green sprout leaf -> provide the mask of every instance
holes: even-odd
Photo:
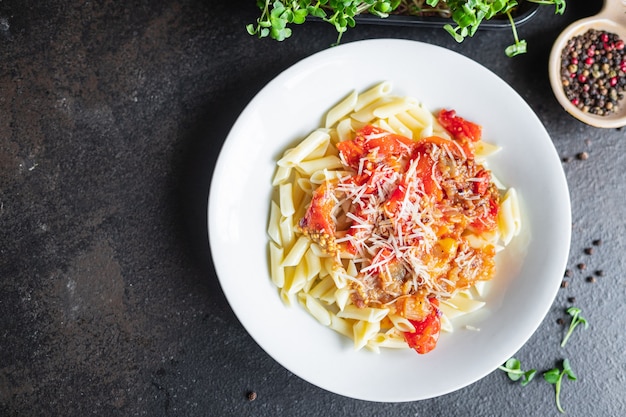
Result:
[[[498,370],[499,369],[507,373],[510,380],[515,381],[521,380],[520,382],[522,386],[526,386],[534,377],[537,371],[536,369],[531,369],[527,371],[523,371],[521,368],[521,362],[513,357],[508,359],[504,365],[499,366]]]
[[[514,44],[508,46],[505,50],[505,54],[509,57],[513,57],[521,54],[525,54],[527,51],[527,42],[524,40],[520,40],[522,41],[518,41]]]
[[[568,359],[564,359],[562,363],[562,369],[557,368],[551,369],[547,371],[543,374],[545,381],[555,386],[555,400],[557,408],[561,413],[565,413],[565,412],[560,402],[560,395],[562,384],[563,378],[565,375],[569,379],[575,381],[578,379],[571,368],[570,363]]]
[[[574,330],[579,324],[583,324],[584,328],[588,328],[589,325],[586,319],[580,315],[582,309],[575,307],[571,307],[566,310],[568,314],[572,317],[569,328],[564,338],[561,343],[561,347],[564,347],[568,341]]]

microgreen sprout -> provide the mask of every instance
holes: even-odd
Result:
[[[475,34],[483,21],[499,16],[509,17],[515,43],[505,49],[506,55],[510,57],[525,53],[527,49],[526,41],[519,39],[512,14],[519,4],[517,0],[256,0],[257,5],[262,12],[255,24],[248,24],[246,28],[249,34],[262,38],[269,37],[279,41],[289,38],[293,34],[289,24],[303,24],[309,15],[333,25],[338,33],[337,45],[345,32],[356,25],[355,16],[365,12],[384,19],[397,10],[409,10],[416,14],[427,11],[449,14],[453,23],[444,25],[444,29],[459,43]],[[567,0],[524,0],[542,5],[554,5],[556,14],[564,14]]]
[[[569,328],[564,338],[561,343],[561,347],[564,347],[569,339],[574,330],[578,325],[582,323],[586,329],[589,325],[586,319],[580,315],[582,309],[575,307],[571,307],[566,310],[568,314],[572,317]]]
[[[508,377],[513,381],[521,380],[521,385],[525,386],[532,380],[536,373],[536,369],[531,369],[527,371],[523,371],[521,368],[521,362],[513,357],[508,359],[504,365],[499,366],[498,370],[499,369],[507,373]]]
[[[555,397],[557,409],[562,413],[566,413],[565,412],[561,405],[560,400],[560,396],[562,381],[564,376],[573,381],[577,380],[576,376],[572,370],[568,359],[564,359],[562,363],[562,370],[557,367],[549,370],[543,373],[544,379],[549,383],[555,385]]]
[[[290,37],[292,32],[288,24],[303,24],[308,16],[313,16],[333,25],[338,33],[337,44],[339,43],[343,34],[347,29],[355,26],[354,16],[366,11],[371,14],[383,18],[387,17],[389,13],[397,8],[401,0],[257,0],[257,6],[261,9],[262,13],[256,24],[248,24],[246,28],[249,34],[258,36],[259,38],[270,37],[276,40],[281,41]]]
[[[509,12],[508,17],[511,24],[512,32],[514,37],[515,43],[505,48],[505,54],[509,57],[511,57],[526,53],[527,51],[527,41],[519,39],[517,31],[512,15]]]
[[[452,12],[452,18],[456,24],[456,26],[448,24],[444,26],[445,30],[452,35],[455,40],[460,43],[467,37],[472,37],[484,20],[489,20],[498,15],[502,15],[509,18],[514,39],[514,43],[505,49],[505,54],[510,57],[526,53],[527,51],[527,41],[519,39],[512,13],[518,5],[517,0],[446,0],[446,3]],[[555,14],[563,14],[566,6],[566,0],[526,0],[534,3],[546,5],[555,5]],[[427,4],[434,7],[443,0],[426,0]]]

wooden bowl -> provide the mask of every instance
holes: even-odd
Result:
[[[568,41],[572,38],[583,34],[592,29],[613,33],[619,36],[622,40],[626,41],[626,0],[606,0],[602,10],[596,15],[576,21],[567,27],[556,40],[552,48],[549,61],[549,72],[550,82],[555,96],[563,108],[575,118],[591,126],[602,128],[616,128],[626,126],[626,98],[622,98],[619,102],[617,111],[609,115],[601,116],[582,111],[567,98],[563,89],[561,77],[561,54]]]

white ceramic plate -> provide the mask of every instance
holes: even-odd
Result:
[[[223,145],[212,179],[208,214],[210,243],[215,266],[223,290],[237,317],[256,342],[272,357],[290,371],[307,381],[331,392],[358,399],[382,402],[412,401],[443,395],[468,385],[490,373],[522,347],[543,320],[558,290],[569,253],[571,212],[567,185],[560,161],[549,136],[536,115],[517,93],[501,79],[477,63],[446,49],[413,41],[381,39],[349,43],[323,51],[303,60],[280,74],[255,97],[241,114]],[[391,80],[395,94],[415,96],[431,109],[453,108],[462,116],[483,125],[483,140],[501,145],[504,149],[490,159],[490,167],[506,185],[515,187],[520,195],[524,220],[523,231],[499,257],[497,275],[485,309],[465,319],[480,331],[460,329],[451,334],[443,334],[435,350],[423,356],[411,351],[386,350],[379,354],[366,350],[354,351],[350,340],[319,324],[299,306],[285,307],[269,278],[266,229],[275,162],[286,148],[301,140],[321,123],[322,117],[328,109],[354,89],[361,91],[383,80]]]

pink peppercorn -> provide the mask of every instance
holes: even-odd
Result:
[[[616,77],[612,77],[610,80],[610,84],[612,87],[617,85],[618,83],[618,78]]]
[[[589,65],[593,65],[594,61],[595,62],[593,58],[592,57],[588,57],[587,59],[586,57],[585,64]]]
[[[579,74],[578,76],[578,80],[582,83],[586,82],[587,78],[587,77],[582,74]]]

